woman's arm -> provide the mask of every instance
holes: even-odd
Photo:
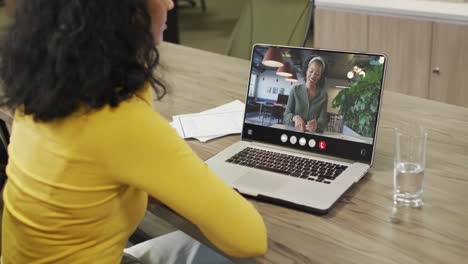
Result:
[[[142,100],[133,99],[128,102],[124,102],[107,116],[103,117],[102,131],[106,131],[106,136],[98,142],[98,152],[110,173],[118,182],[136,187],[147,192],[199,227],[206,237],[221,250],[229,255],[239,257],[249,257],[263,255],[267,249],[266,228],[262,218],[252,204],[245,199],[226,184],[207,167],[178,135],[165,119],[155,112]]]
[[[327,129],[328,123],[328,115],[327,111],[328,103],[328,94],[325,90],[325,98],[321,105],[320,111],[317,120],[317,132],[321,133]]]
[[[293,118],[295,115],[294,111],[296,102],[295,101],[295,87],[293,87],[289,95],[287,105],[286,105],[284,114],[283,119],[283,123],[288,126],[294,126]]]

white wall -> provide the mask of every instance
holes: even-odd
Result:
[[[339,108],[333,108],[332,106],[332,102],[333,100],[342,89],[334,87],[330,87],[327,89],[328,97],[328,101],[327,112],[338,114],[339,112]]]
[[[285,88],[283,94],[289,95],[291,88],[299,84],[303,83],[301,79],[299,82],[292,83],[292,82],[285,81],[285,77],[280,76],[276,75],[276,70],[268,70],[261,73],[259,73],[257,78],[256,97],[259,99],[264,99],[276,101],[277,97],[280,92],[281,88]],[[272,91],[276,90],[276,94]],[[271,92],[268,92],[269,89]]]
[[[340,79],[328,78],[326,84],[326,90],[328,94],[328,104],[327,111],[331,113],[335,113],[338,114],[339,109],[336,108],[332,108],[332,101],[343,88],[338,88],[336,86],[344,87],[349,86],[350,86],[350,83],[345,79]],[[344,89],[348,89],[346,88],[344,88]]]

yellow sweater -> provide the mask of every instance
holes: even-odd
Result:
[[[266,230],[263,220],[253,206],[216,176],[193,152],[160,115],[153,111],[150,87],[145,87],[142,91],[116,108],[107,107],[88,113],[78,112],[62,120],[44,123],[34,122],[31,117],[19,113],[15,116],[9,150],[10,157],[7,169],[8,180],[4,192],[5,206],[3,216],[2,245],[3,264],[43,263],[119,263],[128,238],[143,217],[147,203],[147,193],[155,197],[192,222],[220,249],[229,255],[243,257],[262,255],[266,250]]]

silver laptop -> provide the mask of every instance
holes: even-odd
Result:
[[[270,202],[314,213],[327,213],[344,193],[362,178],[373,164],[387,58],[383,55],[367,53],[279,46],[259,44],[253,48],[243,127],[241,140],[209,159],[207,163],[224,181],[244,195]]]

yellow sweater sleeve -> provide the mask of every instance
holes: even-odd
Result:
[[[263,255],[267,249],[266,227],[261,217],[253,205],[232,189],[218,177],[198,158],[185,141],[181,139],[163,117],[153,111],[146,98],[139,96],[120,104],[118,108],[100,112],[108,112],[100,117],[101,121],[92,135],[103,135],[95,138],[95,150],[99,157],[106,165],[109,172],[118,181],[138,188],[147,192],[196,225],[211,242],[228,255],[239,257],[249,257]]]

